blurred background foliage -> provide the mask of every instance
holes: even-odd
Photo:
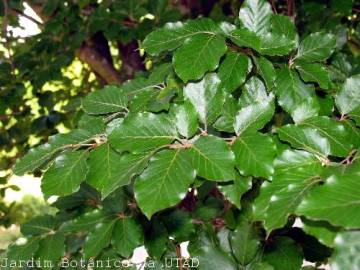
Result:
[[[7,190],[18,190],[17,186],[9,182],[12,167],[16,159],[24,154],[31,147],[46,141],[50,135],[60,132],[64,132],[76,126],[82,116],[79,111],[81,98],[89,92],[101,88],[107,84],[120,84],[133,77],[145,75],[153,63],[144,57],[138,46],[145,36],[155,28],[166,23],[201,16],[208,16],[216,20],[232,20],[237,17],[239,8],[242,2],[237,0],[53,0],[0,0],[1,43],[0,48],[0,226],[11,227],[12,224],[20,224],[38,213],[51,213],[51,209],[43,200],[27,196],[16,202],[8,202],[4,200]],[[337,45],[341,52],[336,54],[331,60],[333,64],[332,76],[340,81],[352,74],[359,72],[360,38],[360,0],[270,0],[274,11],[292,16],[301,34],[324,30],[334,33],[337,37]],[[0,239],[5,239],[3,235],[0,230]],[[14,237],[19,233],[14,229]],[[40,171],[34,175],[39,176]]]

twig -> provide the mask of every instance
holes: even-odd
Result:
[[[178,262],[179,262],[178,266],[179,270],[183,270],[183,265],[181,251],[181,247],[178,243],[176,246],[176,253],[179,260]]]
[[[23,17],[33,22],[39,26],[42,26],[43,25],[42,22],[41,22],[30,16],[17,9],[13,8],[11,10],[18,15]]]

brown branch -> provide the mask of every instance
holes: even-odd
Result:
[[[42,22],[41,22],[30,16],[17,9],[13,8],[11,10],[13,14],[21,16],[31,21],[40,26],[42,26]]]
[[[295,14],[295,1],[293,0],[287,0],[287,14],[288,16],[293,18],[294,20]]]

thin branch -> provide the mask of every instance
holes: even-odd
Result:
[[[20,10],[13,8],[11,10],[18,15],[23,17],[31,21],[39,26],[42,26],[43,25],[42,22],[41,22],[34,18],[24,13]]]

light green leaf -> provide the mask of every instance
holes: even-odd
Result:
[[[221,57],[223,56],[227,49],[224,37],[217,35],[213,35],[204,34],[195,36],[185,42],[183,46],[176,50],[173,56],[173,62],[175,71],[178,76],[185,82],[190,80],[194,80],[201,79],[207,71],[211,71],[215,70],[218,66]]]
[[[246,83],[243,88],[242,94],[239,99],[239,103],[242,107],[246,107],[255,103],[259,103],[263,102],[268,99],[268,96],[265,87],[264,83],[258,78],[254,76],[253,75]]]
[[[85,240],[84,249],[83,251],[85,259],[88,259],[97,257],[103,249],[107,247],[110,243],[114,226],[115,225],[115,221],[111,221],[111,222],[97,224],[94,230],[91,230]]]
[[[52,266],[54,266],[58,263],[65,252],[65,237],[63,233],[58,233],[50,235],[49,235],[42,239],[39,244],[39,248],[36,254],[37,254],[38,259],[42,262],[51,262]],[[52,267],[43,267],[46,269],[52,269]]]
[[[342,115],[349,114],[350,114],[351,117],[353,114],[357,115],[357,111],[359,111],[360,103],[360,74],[347,78],[346,80],[342,86],[341,90],[340,90],[335,99],[336,104],[340,111]]]
[[[286,141],[290,143],[292,147],[305,150],[309,152],[314,153],[320,156],[325,157],[330,154],[330,144],[328,140],[322,136],[319,131],[315,129],[302,126],[293,125],[289,125],[291,124],[280,127],[282,128],[277,129],[278,135],[281,140]]]
[[[128,258],[132,255],[134,249],[142,244],[144,240],[143,237],[143,231],[141,226],[135,219],[131,218],[124,218],[118,220],[115,225],[113,232],[112,244],[120,255],[123,257]]]
[[[196,170],[198,175],[207,179],[207,180],[218,181],[235,180],[235,172],[234,167],[235,163],[235,159],[234,155],[225,141],[217,137],[213,136],[203,136],[198,139],[191,147],[191,152],[193,160],[194,167]]]
[[[357,217],[360,210],[360,183],[358,180],[358,175],[360,171],[360,163],[356,161],[350,166],[339,166],[338,168],[334,168],[333,173],[329,175],[324,184],[313,189],[307,197],[303,201],[298,208],[297,213],[312,219],[328,220],[332,225],[341,226],[350,229],[360,228],[360,218]]]
[[[223,193],[226,199],[228,200],[238,208],[240,209],[241,208],[240,199],[241,201],[241,196],[245,193],[251,188],[252,184],[251,178],[249,177],[244,177],[240,175],[237,173],[236,175],[233,183],[224,183],[224,185],[218,185],[219,190]]]
[[[321,32],[313,33],[308,36],[300,43],[297,55],[296,54],[295,59],[302,60],[310,62],[323,61],[329,58],[335,48],[336,44],[336,39],[334,35]]]
[[[351,231],[349,232],[341,232],[336,236],[335,241],[335,247],[334,252],[330,260],[331,270],[341,270],[345,269],[358,270],[360,269],[360,261],[358,256],[360,247],[360,231]]]
[[[246,55],[234,52],[228,52],[224,60],[221,64],[219,68],[218,75],[221,81],[221,86],[227,90],[225,91],[233,92],[241,85],[245,82],[247,74],[251,71],[252,67],[251,61]]]
[[[309,190],[322,181],[321,175],[323,168],[319,160],[313,155],[304,151],[290,150],[285,150],[275,161],[275,172],[271,182],[264,182],[260,189],[260,195],[256,199],[253,207],[255,220],[263,220],[266,229],[269,234],[274,229],[280,228],[286,224],[288,216],[294,213],[298,206],[309,191]]]
[[[76,192],[80,188],[80,184],[84,181],[88,172],[88,166],[86,160],[88,156],[88,151],[76,151],[67,153],[56,158],[55,161],[49,169],[43,175],[41,187],[42,191],[47,198],[54,195],[62,196],[70,194]]]
[[[270,95],[263,100],[244,107],[239,110],[235,118],[234,129],[237,135],[240,135],[245,132],[258,130],[264,127],[266,123],[267,123],[272,119],[274,112],[275,108],[274,99],[272,95]]]
[[[321,109],[318,100],[314,99],[310,99],[302,102],[291,112],[291,116],[296,124],[300,124],[306,120],[306,119],[318,116],[320,109]]]
[[[102,198],[106,197],[118,188],[129,184],[133,176],[141,173],[144,169],[153,153],[152,152],[148,153],[146,152],[138,154],[129,154],[121,155],[111,148],[109,144],[107,143],[96,148],[95,150],[91,151],[88,162],[89,168],[89,172],[86,181],[102,193]]]
[[[279,35],[283,35],[287,38],[292,41],[296,39],[296,30],[294,22],[291,19],[291,17],[277,14],[272,14],[271,19],[272,31],[277,34]]]
[[[177,135],[176,128],[171,118],[165,114],[142,113],[138,113],[128,117],[113,130],[109,137],[110,145],[116,150],[121,152],[124,151],[130,151],[134,153],[147,151],[170,143],[175,140]]]
[[[232,147],[232,149],[235,154],[236,166],[239,170],[241,174],[247,175],[251,175],[257,177],[269,177],[274,173],[273,163],[276,153],[276,146],[272,139],[267,135],[256,132],[254,133],[249,133],[243,134],[237,138],[235,142]]]
[[[121,111],[126,110],[127,104],[127,97],[120,87],[112,86],[106,86],[104,89],[93,92],[86,96],[82,103],[82,107],[86,113],[98,115],[103,114],[113,113]]]
[[[271,7],[267,1],[263,0],[246,0],[241,7],[239,13],[239,18],[244,27],[257,34],[265,34],[269,31],[271,14],[272,14]]]
[[[218,77],[215,73],[210,73],[205,76],[201,81],[192,83],[188,83],[184,89],[184,96],[192,103],[196,110],[199,116],[200,121],[205,124],[210,124],[216,120],[216,118],[220,115],[223,104],[225,100],[224,96],[225,92],[220,90],[220,81]]]
[[[271,265],[276,269],[297,270],[301,269],[303,262],[303,255],[301,247],[296,244],[291,238],[285,237],[277,237],[270,247],[268,251],[263,254],[263,260]]]
[[[302,102],[311,100],[315,103],[316,98],[314,94],[315,93],[313,87],[310,86],[303,83],[296,72],[287,68],[283,68],[278,72],[277,77],[275,83],[276,89],[275,87],[275,92],[278,98],[278,104],[282,107],[289,113],[293,112]]]
[[[258,57],[260,58],[255,57],[253,58],[257,68],[257,70],[259,74],[263,79],[265,82],[266,86],[268,89],[272,89],[274,85],[274,83],[276,76],[275,70],[273,64],[268,60],[264,57]]]
[[[72,148],[74,144],[80,144],[88,142],[92,138],[92,134],[85,130],[76,129],[66,134],[58,134],[53,136],[49,138],[49,142],[37,147],[30,150],[24,157],[17,161],[13,172],[17,175],[22,175],[27,172],[31,172],[35,170],[43,167],[56,157],[60,153],[64,151]]]
[[[230,242],[232,249],[233,253],[237,260],[241,265],[246,265],[252,261],[256,255],[260,246],[260,240],[256,233],[255,229],[246,221],[241,221],[233,233],[231,233]]]
[[[178,131],[181,135],[187,138],[190,138],[195,135],[198,130],[198,117],[197,112],[194,107],[190,102],[185,102],[181,105],[174,105],[174,109],[170,112],[174,114],[175,121],[174,119]]]
[[[302,221],[304,222],[303,228],[304,232],[315,237],[323,244],[330,247],[333,247],[335,238],[339,230],[339,228],[331,226],[328,222],[324,221],[315,221],[306,219]]]
[[[80,216],[69,221],[63,223],[60,228],[60,231],[65,232],[79,232],[91,230],[98,224],[103,223],[107,220],[109,219],[109,215],[108,215],[104,212],[97,209],[90,212],[88,212]]]
[[[259,51],[262,54],[272,56],[280,56],[289,54],[295,47],[295,41],[288,38],[284,35],[280,34],[278,34],[275,32],[270,32],[260,37],[261,41]]]
[[[296,68],[299,72],[302,79],[306,82],[314,82],[318,83],[321,88],[324,89],[329,89],[331,83],[328,71],[326,69],[322,64],[314,63],[309,63],[297,61],[295,66]]]
[[[306,120],[302,122],[301,126],[308,128],[311,128],[317,131],[320,135],[328,140],[330,147],[330,154],[336,156],[344,157],[347,156],[352,148],[352,143],[348,140],[349,134],[345,126],[339,121],[329,118],[325,116],[319,116],[317,117],[313,117]]]
[[[136,179],[135,186],[135,196],[138,204],[144,214],[150,219],[153,214],[159,211],[175,205],[185,196],[190,185],[195,180],[195,171],[192,166],[190,157],[188,151],[180,149],[174,150],[165,150],[158,153],[152,158],[146,170]]]

